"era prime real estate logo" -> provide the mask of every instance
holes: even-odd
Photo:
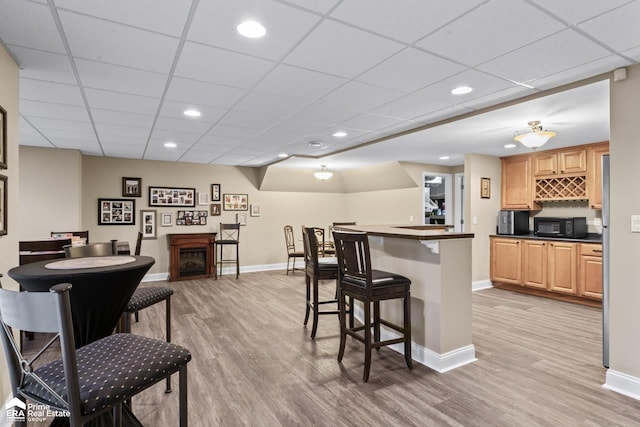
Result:
[[[70,415],[69,411],[52,409],[47,405],[30,403],[26,404],[24,401],[17,397],[15,397],[5,404],[6,419],[10,422],[24,422],[28,421],[35,422],[43,422],[52,417],[69,417]]]
[[[26,404],[19,398],[15,397],[8,402],[5,406],[6,414],[7,421],[12,422],[26,422]]]

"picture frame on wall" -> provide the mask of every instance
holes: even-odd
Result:
[[[98,198],[98,225],[135,225],[135,200],[131,199],[118,199]]]
[[[248,211],[248,194],[223,194],[223,210],[228,211]]]
[[[0,176],[0,235],[7,235],[8,231],[7,220],[8,217],[7,212],[7,207],[8,199],[7,194],[8,184],[8,180],[7,176],[1,175]]]
[[[221,214],[221,204],[219,203],[215,203],[210,205],[210,212],[211,216],[220,216]]]
[[[142,187],[141,182],[141,178],[123,177],[122,180],[122,197],[141,197],[141,191]]]
[[[221,188],[220,184],[211,184],[211,201],[217,202],[221,201]]]
[[[247,214],[245,213],[237,213],[236,216],[236,222],[243,226],[247,224]]]
[[[196,193],[195,188],[163,187],[159,187],[149,186],[149,197],[148,204],[149,206],[176,207],[195,207],[196,199]]]
[[[7,169],[7,118],[7,114],[5,109],[0,105],[0,169]]]
[[[261,209],[260,210],[260,205],[256,204],[252,204],[250,207],[250,216],[253,217],[259,217]]]
[[[481,183],[480,188],[481,192],[480,197],[484,199],[489,199],[491,195],[490,194],[491,183],[490,178],[482,177],[481,178]]]
[[[172,226],[173,222],[173,213],[169,212],[164,212],[162,213],[161,214],[161,226],[165,227],[170,226]]]
[[[198,205],[208,205],[209,203],[209,195],[205,192],[199,192],[197,193],[198,197]]]
[[[157,239],[157,210],[141,210],[140,213],[141,221],[140,225],[142,234],[142,239],[145,240]]]

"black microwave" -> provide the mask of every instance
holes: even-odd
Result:
[[[534,220],[534,234],[540,237],[574,238],[583,238],[587,236],[587,228],[586,217],[566,217],[562,218],[552,217],[536,217]]]

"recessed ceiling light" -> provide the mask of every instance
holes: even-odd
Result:
[[[263,37],[266,33],[266,29],[259,23],[255,21],[248,20],[243,22],[237,26],[237,31],[242,35],[249,38],[258,38]]]
[[[176,148],[177,146],[177,144],[173,142],[166,142],[164,145],[165,147],[170,148]]]
[[[310,141],[308,144],[309,146],[314,147],[321,147],[323,145],[322,142],[318,141]]]
[[[277,157],[284,158],[285,158],[289,156],[287,153],[281,153],[277,155],[279,156]]]
[[[348,135],[346,132],[342,131],[338,131],[334,133],[331,135],[338,138],[344,137]]]
[[[518,145],[511,143],[507,144],[506,145],[505,143],[504,148],[511,149],[516,147]]]
[[[201,115],[202,114],[198,111],[193,109],[188,109],[183,112],[184,115],[190,117],[200,117]]]
[[[450,92],[455,95],[459,95],[466,94],[472,92],[473,89],[471,87],[465,86],[460,86],[455,88]]]
[[[450,158],[450,156],[440,156],[439,159],[442,160],[449,160]]]

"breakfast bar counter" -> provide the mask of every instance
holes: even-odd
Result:
[[[451,227],[422,225],[351,225],[336,227],[336,230],[364,232],[368,233],[373,268],[401,274],[411,279],[412,355],[414,360],[441,373],[475,361],[475,348],[472,342],[471,298],[472,294],[472,234],[447,231]],[[380,305],[382,317],[401,325],[402,307],[400,302],[390,301]],[[383,340],[394,336],[393,330],[382,330]],[[356,306],[356,317],[362,318],[362,310]],[[402,346],[392,346],[397,351],[402,352]]]

